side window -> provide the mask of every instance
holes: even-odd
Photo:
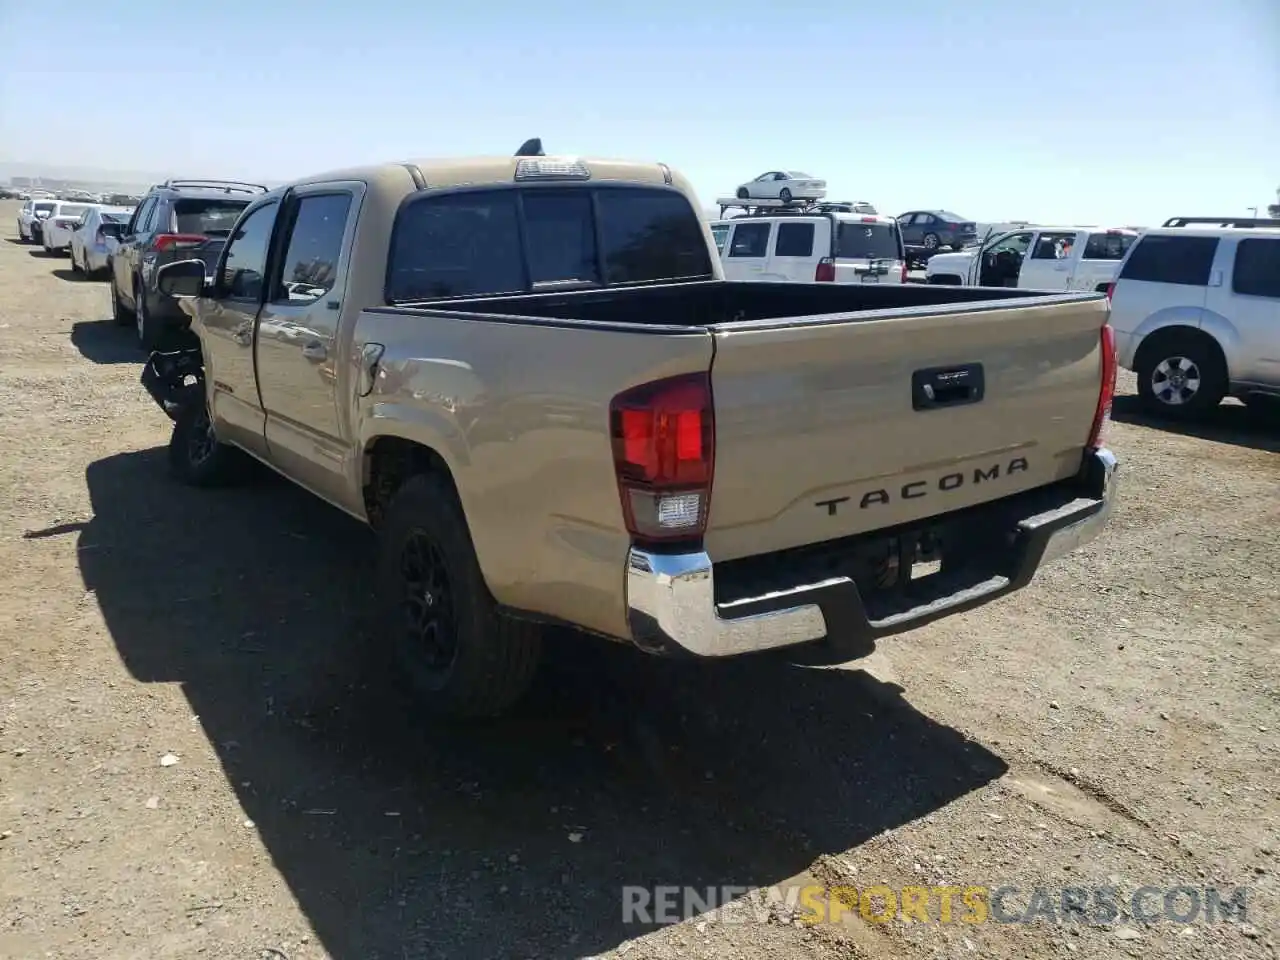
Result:
[[[729,256],[732,258],[765,257],[771,227],[771,223],[741,223],[735,225],[730,244]]]
[[[276,201],[255,210],[239,223],[228,241],[218,280],[218,296],[226,298],[257,301],[262,298],[268,251],[278,206]]]
[[[1010,235],[1002,239],[990,247],[987,252],[993,254],[1008,252],[1024,255],[1030,246],[1033,236],[1032,232],[1024,232]]]
[[[512,190],[480,190],[423,198],[405,207],[397,218],[389,259],[387,298],[392,302],[524,291],[527,287],[520,245],[516,192]]]
[[[1280,299],[1280,239],[1252,239],[1243,239],[1238,242],[1235,258],[1232,285],[1233,292],[1240,294]]]
[[[1119,279],[1201,286],[1206,285],[1218,244],[1217,237],[1182,236],[1146,234],[1136,245],[1121,271]]]
[[[141,205],[137,207],[124,233],[132,235],[141,232],[144,223],[149,215],[151,209],[155,202],[155,197],[145,199]]]
[[[813,251],[815,231],[815,224],[811,223],[779,223],[775,246],[775,255],[790,257],[810,257]]]
[[[1115,233],[1096,233],[1089,236],[1082,259],[1095,260],[1110,260],[1117,261],[1123,259],[1125,254],[1136,238],[1134,235]]]
[[[931,226],[934,222],[934,216],[928,213],[916,213],[913,220],[913,225],[918,226]]]
[[[730,229],[728,225],[717,224],[711,226],[711,231],[718,250],[722,252]]]
[[[303,196],[298,201],[282,266],[281,274],[273,292],[272,302],[303,304],[315,302],[333,288],[347,220],[353,197],[345,193]]]
[[[1074,233],[1041,233],[1037,241],[1031,259],[1036,260],[1054,260],[1063,259],[1069,255],[1076,236]]]

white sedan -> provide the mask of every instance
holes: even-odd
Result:
[[[134,212],[132,207],[94,207],[86,213],[81,224],[72,234],[70,246],[71,265],[73,272],[81,272],[91,277],[107,270],[109,259],[118,243],[118,238]]]
[[[772,171],[761,175],[737,188],[736,195],[737,199],[775,199],[787,202],[797,199],[822,199],[826,194],[826,182],[801,171]]]
[[[81,203],[71,203],[57,200],[52,211],[42,224],[41,233],[41,242],[47,255],[60,252],[69,248],[75,227],[82,217],[93,205]]]

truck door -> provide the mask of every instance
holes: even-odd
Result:
[[[819,222],[811,219],[792,222],[779,222],[773,232],[767,269],[762,278],[769,281],[814,282],[817,259],[815,255],[816,234]]]
[[[335,182],[311,185],[291,192],[284,207],[280,243],[280,269],[274,271],[257,328],[257,365],[259,389],[266,418],[265,432],[271,461],[282,472],[327,499],[357,510],[360,505],[345,504],[348,445],[344,443],[337,398],[341,367],[338,328],[344,302],[351,241],[365,186],[357,182]]]
[[[198,301],[196,330],[201,340],[211,417],[217,434],[260,455],[265,454],[264,415],[259,395],[254,364],[255,325],[266,291],[271,245],[280,204],[277,196],[250,205],[238,220],[219,260],[211,296]]]
[[[969,284],[973,284],[976,278],[978,286],[1015,287],[1019,285],[1020,274],[1036,235],[1034,231],[1018,231],[1003,235],[983,247],[970,266]]]
[[[739,217],[734,224],[726,244],[724,266],[726,279],[737,281],[762,281],[764,277],[773,222]]]
[[[1025,289],[1062,291],[1069,288],[1073,273],[1073,266],[1078,260],[1081,252],[1077,232],[1046,231],[1038,233],[1029,253],[1024,259],[1018,278],[1017,286]]]

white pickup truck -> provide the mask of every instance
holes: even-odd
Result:
[[[1031,226],[991,236],[979,247],[955,253],[937,254],[927,264],[926,281],[933,284],[1014,287],[1029,289],[1102,292],[1114,281],[1123,257],[1138,235],[1138,230]]]

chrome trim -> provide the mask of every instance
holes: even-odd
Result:
[[[803,644],[821,639],[827,635],[827,620],[818,604],[806,603],[733,619],[722,616],[720,612],[734,608],[732,603],[717,606],[714,597],[714,570],[708,553],[659,554],[633,547],[628,551],[625,590],[631,640],[639,647],[653,653],[687,652],[702,657],[724,657]],[[1029,517],[1018,523],[1019,532],[1033,543],[1049,531],[1039,558],[1032,549],[1017,571],[1010,571],[1016,588],[1028,582],[1040,567],[1065,555],[1098,536],[1110,518],[1115,504],[1117,459],[1109,449],[1098,448],[1087,457],[1080,472],[1085,484],[1081,497],[1051,511]],[[816,584],[807,584],[770,594],[769,598],[782,598],[793,592],[813,593],[823,588],[847,582],[843,577]],[[876,634],[886,632],[882,624],[863,623]],[[1075,513],[1084,513],[1080,520],[1069,522]],[[1005,592],[1001,590],[991,594],[991,600]]]
[[[1102,501],[1101,509],[1078,522],[1054,531],[1050,536],[1040,561],[1041,566],[1059,559],[1097,537],[1109,521],[1114,509],[1116,497],[1115,479],[1118,468],[1118,459],[1108,448],[1098,448],[1092,452],[1100,479],[1100,488],[1089,492]]]
[[[626,591],[632,639],[643,648],[672,644],[701,657],[721,657],[798,644],[822,638],[826,633],[826,621],[816,604],[807,604],[738,619],[724,619],[718,614],[714,598],[713,565],[707,553],[657,554],[632,547],[628,554]]]

